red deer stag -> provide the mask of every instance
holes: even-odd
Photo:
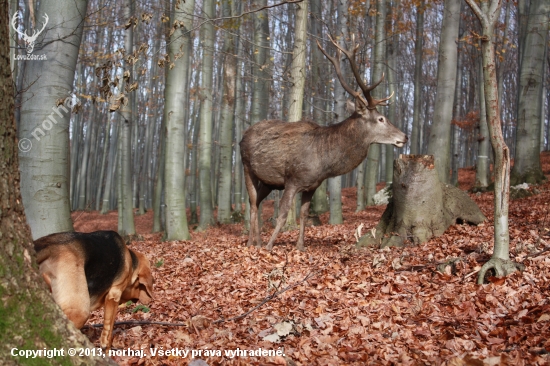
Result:
[[[268,251],[272,249],[275,240],[286,219],[296,193],[303,192],[300,214],[300,230],[297,245],[298,250],[304,250],[304,229],[311,199],[316,189],[325,179],[348,173],[360,164],[366,158],[370,143],[393,144],[398,147],[404,146],[408,139],[406,135],[390,123],[389,119],[377,112],[376,105],[387,105],[387,100],[392,96],[382,99],[374,99],[370,92],[383,81],[384,76],[375,84],[368,86],[363,82],[355,60],[358,44],[350,53],[331,39],[332,43],[338,48],[337,57],[332,57],[317,43],[322,52],[331,62],[342,85],[355,99],[355,111],[350,117],[339,123],[324,127],[308,121],[302,121],[291,123],[278,120],[265,120],[252,126],[245,132],[240,145],[246,185],[250,201],[250,227],[248,245],[262,246],[258,217],[258,209],[261,202],[274,189],[285,190],[280,202],[280,209],[275,228],[267,246]],[[356,80],[362,91],[356,91],[346,83],[340,67],[340,51],[346,55]]]

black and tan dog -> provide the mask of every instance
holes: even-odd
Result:
[[[41,274],[51,290],[54,299],[66,315],[79,329],[83,327],[91,312],[104,305],[104,325],[100,340],[101,346],[105,349],[110,348],[115,317],[118,304],[131,300],[148,304],[152,298],[153,279],[148,259],[142,254],[128,249],[120,235],[113,231],[98,231],[90,233],[68,232],[52,234],[38,239],[34,243]]]

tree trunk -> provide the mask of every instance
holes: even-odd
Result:
[[[546,180],[540,162],[540,143],[541,127],[543,78],[545,66],[544,58],[548,35],[548,14],[550,10],[550,3],[546,0],[531,0],[525,38],[519,39],[525,43],[519,47],[523,50],[520,66],[517,119],[516,146],[514,164],[510,179],[512,186],[523,183],[538,184]]]
[[[135,227],[133,213],[132,159],[131,142],[132,123],[135,116],[132,114],[134,105],[133,100],[135,96],[135,92],[130,92],[127,97],[129,102],[121,104],[121,125],[120,129],[119,150],[118,188],[120,195],[118,199],[118,231],[121,236],[135,235]],[[130,56],[133,52],[133,27],[131,26],[126,30],[125,39],[125,54]],[[134,14],[134,2],[131,0],[126,0],[124,10],[125,14],[125,18],[128,22]],[[135,75],[133,72],[133,64],[130,62],[124,62],[125,70],[129,72],[130,76]],[[124,85],[131,84],[131,79],[123,79],[121,88],[124,92]]]
[[[476,162],[476,176],[475,180],[474,191],[485,191],[490,183],[490,164],[489,155],[491,151],[490,148],[490,139],[487,122],[487,117],[485,103],[484,83],[480,83],[479,87],[480,89],[480,111],[479,134],[477,138],[479,142],[478,147],[478,152]],[[480,70],[480,80],[483,80],[483,64],[481,63],[479,68]]]
[[[500,118],[495,56],[494,33],[494,28],[497,21],[501,4],[501,0],[491,0],[490,4],[485,1],[481,3],[481,10],[474,0],[466,0],[466,1],[480,21],[482,28],[482,36],[481,40],[482,46],[484,88],[486,113],[491,143],[495,154],[494,173],[495,177],[494,212],[494,250],[491,259],[483,266],[478,275],[478,284],[484,283],[485,275],[489,269],[494,269],[497,277],[506,276],[522,266],[511,261],[509,255],[509,236],[508,217],[510,182],[510,156],[508,147],[503,138]]]
[[[411,155],[402,155],[395,161],[393,172],[392,198],[375,229],[361,238],[357,245],[358,247],[367,246],[385,247],[390,246],[403,246],[407,243],[411,242],[416,245],[426,242],[431,238],[440,236],[453,224],[459,219],[465,222],[476,224],[483,222],[486,218],[475,203],[467,194],[455,187],[441,182],[435,169],[433,156]]]
[[[308,7],[308,0],[304,0],[303,2],[296,4],[295,29],[295,36],[292,61],[290,72],[290,77],[289,108],[288,121],[292,123],[302,120],[302,114],[306,76],[306,53],[307,31]],[[296,202],[297,196],[290,205],[285,226],[283,230],[290,230],[296,228]],[[307,209],[309,209],[309,199],[307,203]]]
[[[118,138],[120,127],[120,114],[117,114],[113,126],[113,134],[110,142],[107,174],[104,193],[103,191],[102,205],[100,213],[105,215],[111,208],[111,201],[112,197],[111,196],[113,184],[115,181],[115,173],[118,159],[117,158],[117,154]]]
[[[190,62],[191,44],[190,31],[193,19],[187,14],[193,14],[195,0],[189,0],[177,7],[173,4],[171,20],[172,26],[168,49],[170,66],[166,70],[165,104],[164,119],[166,124],[165,141],[166,148],[164,176],[165,192],[165,206],[166,240],[186,240],[190,239],[186,213],[185,166],[186,156],[185,152],[186,140],[185,102],[189,99],[188,82],[188,70]]]
[[[218,222],[223,224],[232,223],[231,210],[231,198],[232,164],[234,115],[236,91],[236,77],[237,59],[235,53],[235,37],[227,31],[224,38],[223,86],[223,91],[220,124],[220,139],[218,194]],[[228,17],[237,15],[237,3],[230,0],[222,0],[223,17]]]
[[[235,158],[234,179],[234,201],[235,207],[234,209],[240,220],[242,220],[242,205],[244,198],[242,194],[243,186],[243,168],[241,158],[239,141],[241,141],[244,128],[245,108],[244,81],[242,77],[243,67],[243,62],[241,62],[243,54],[243,49],[241,41],[237,42],[237,60],[236,91],[236,101],[234,117],[235,119],[235,133],[234,154]],[[241,7],[239,5],[239,13]]]
[[[21,190],[29,224],[34,238],[38,238],[52,233],[73,230],[72,221],[70,216],[69,177],[69,124],[72,105],[71,94],[87,4],[87,0],[78,0],[71,2],[46,0],[41,2],[37,14],[38,23],[45,22],[45,15],[49,17],[47,27],[51,28],[63,24],[54,31],[44,30],[45,37],[42,43],[36,44],[33,52],[37,55],[44,55],[48,60],[29,61],[26,70],[24,85],[30,85],[23,94],[21,112],[21,129],[19,133],[21,156]],[[57,106],[59,100],[65,103]]]
[[[382,76],[386,62],[386,49],[385,42],[386,34],[385,30],[386,10],[386,1],[377,1],[375,41],[373,61],[372,76],[372,81],[378,81]],[[365,177],[365,194],[367,206],[374,205],[373,197],[376,193],[376,186],[378,181],[381,155],[381,148],[380,144],[374,143],[370,145],[367,158]],[[373,97],[378,98],[386,92],[384,86],[377,89],[373,90]]]
[[[59,365],[63,364],[94,365],[116,364],[110,359],[99,357],[69,357],[65,351],[70,348],[84,348],[93,349],[94,345],[69,321],[54,302],[37,270],[30,230],[27,224],[23,208],[19,186],[20,178],[18,167],[18,149],[14,115],[13,84],[11,77],[10,62],[9,33],[8,29],[9,19],[8,11],[4,11],[0,17],[0,101],[0,151],[0,171],[0,233],[0,292],[1,296],[0,307],[0,363],[6,365],[31,363],[28,359],[18,356],[12,356],[12,352],[35,349],[64,350],[64,355],[52,358],[44,358],[32,360],[37,364]],[[57,13],[62,14],[61,10],[49,6],[45,12],[52,16]],[[5,0],[0,0],[0,8],[7,9],[9,3]],[[32,61],[36,63],[49,63],[49,61]],[[85,5],[82,9],[84,15]]]
[[[341,190],[342,186],[342,176],[338,176],[328,179],[329,201],[329,206],[330,212],[329,221],[330,225],[343,224],[342,205],[342,194]],[[348,38],[348,0],[337,0],[337,7],[338,19],[337,21],[338,27],[337,31],[339,44],[343,46],[345,45],[344,41]],[[335,78],[334,89],[335,104],[334,111],[335,116],[334,123],[342,121],[345,119],[346,109],[346,92],[342,85]],[[347,69],[342,61],[342,72],[346,75]]]
[[[200,208],[199,225],[198,230],[205,230],[214,224],[214,216],[212,204],[211,173],[212,162],[213,106],[212,96],[213,78],[213,72],[214,42],[215,34],[213,22],[208,22],[202,26],[203,33],[201,39],[203,47],[201,88],[200,131],[199,129],[200,139],[198,147],[199,151],[198,162],[200,190]],[[215,4],[214,0],[204,0],[203,5],[203,13],[206,18],[215,18]]]
[[[325,71],[322,66],[327,66],[318,47],[311,47],[311,54],[312,79],[313,89],[312,97],[313,113],[313,120],[317,123],[324,126],[326,125],[326,120],[324,110],[324,103],[323,99],[326,99],[325,77]],[[325,180],[316,190],[312,199],[310,213],[314,216],[318,216],[323,213],[329,211],[327,192],[327,181]],[[311,31],[314,36],[322,38],[322,2],[316,1],[310,2],[311,12]]]
[[[413,118],[411,136],[410,150],[411,154],[420,154],[420,126],[422,94],[422,77],[423,53],[424,21],[424,10],[425,12],[424,0],[416,7],[416,29],[415,52],[414,86],[413,113]]]
[[[439,50],[437,84],[437,95],[434,110],[433,123],[429,137],[427,153],[435,156],[435,161],[440,181],[446,183],[450,182],[450,154],[451,124],[453,113],[453,106],[456,80],[457,60],[457,47],[456,40],[458,36],[460,18],[461,2],[454,0],[445,0],[444,11]]]

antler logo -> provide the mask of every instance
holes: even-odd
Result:
[[[47,14],[44,14],[44,20],[43,24],[42,29],[38,31],[34,28],[32,35],[29,36],[26,31],[24,32],[19,31],[16,24],[18,18],[24,18],[18,14],[20,13],[17,12],[13,15],[11,23],[13,28],[23,39],[26,45],[26,50],[28,54],[32,53],[34,48],[34,44],[37,38],[44,30],[48,22],[49,18]]]

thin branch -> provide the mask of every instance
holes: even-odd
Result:
[[[226,322],[239,320],[247,316],[265,304],[274,299],[283,293],[300,285],[319,273],[325,269],[328,265],[328,263],[317,271],[311,272],[301,280],[275,292],[263,299],[259,304],[242,314],[228,319],[219,319],[212,322],[211,324],[217,324]],[[177,323],[153,321],[127,321],[115,322],[114,325],[152,325],[175,326],[180,326],[189,327],[189,323]],[[103,324],[90,324],[83,327],[82,329],[95,328],[103,327]]]

